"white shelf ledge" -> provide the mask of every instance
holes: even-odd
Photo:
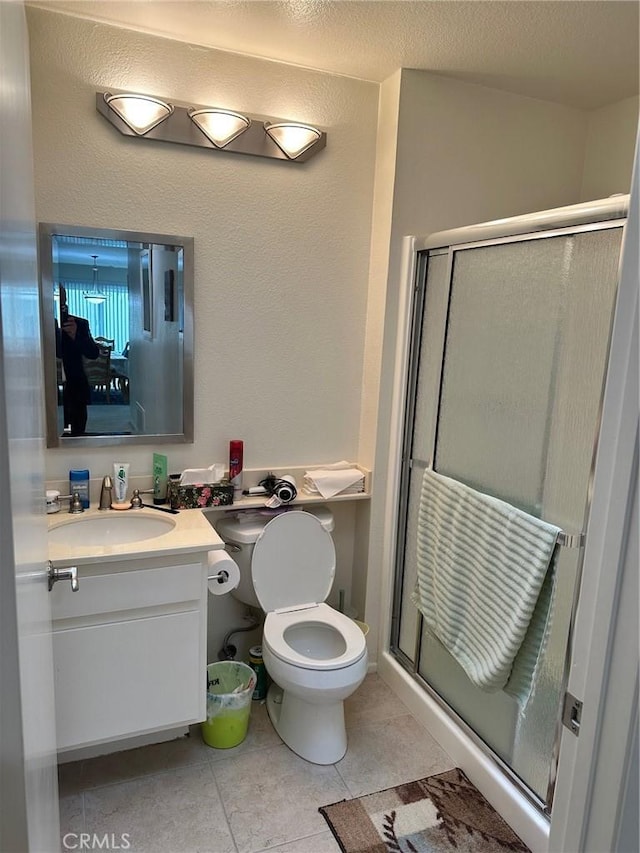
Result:
[[[346,501],[369,500],[371,496],[371,472],[356,463],[355,468],[363,472],[364,479],[364,492],[339,494],[329,498],[314,494],[307,494],[301,489],[305,473],[310,470],[322,467],[321,463],[302,467],[293,467],[277,466],[272,469],[244,469],[243,474],[243,488],[250,488],[257,485],[271,472],[277,476],[290,475],[295,478],[298,491],[296,499],[287,505],[292,507],[310,504],[322,504]],[[232,505],[206,507],[201,509],[205,514],[211,512],[233,512],[246,509],[264,509],[268,496],[262,495],[236,497]]]

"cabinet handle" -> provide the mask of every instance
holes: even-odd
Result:
[[[47,572],[48,578],[48,590],[51,591],[55,582],[63,580],[69,580],[71,584],[71,589],[75,592],[79,590],[78,570],[76,566],[65,568],[60,568],[54,567],[53,563],[49,559],[48,564]]]

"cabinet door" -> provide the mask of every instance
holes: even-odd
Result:
[[[205,676],[199,655],[201,626],[199,610],[57,631],[54,636],[56,707],[58,749],[64,749],[196,722],[204,717],[205,692],[203,688]]]

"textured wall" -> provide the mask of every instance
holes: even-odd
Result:
[[[377,85],[180,43],[41,10],[28,9],[32,72],[37,218],[41,220],[182,234],[195,237],[195,443],[166,446],[172,470],[226,459],[229,438],[245,439],[245,467],[274,467],[357,458],[365,331],[378,91]],[[322,127],[329,135],[326,149],[306,164],[297,165],[123,137],[95,111],[94,92],[99,87],[111,87],[276,116],[296,118]],[[107,471],[116,451],[107,448],[88,452],[53,450],[47,453],[47,477],[64,476],[70,465],[87,465],[96,477]],[[127,449],[132,474],[150,474],[152,447]]]
[[[401,245],[404,235],[425,236],[436,231],[577,202],[579,198],[587,125],[586,112],[414,70],[402,70],[399,98],[397,155],[392,208],[388,276],[383,286],[384,306],[378,309],[383,313],[375,326],[370,311],[366,364],[372,352],[383,352],[375,462],[375,490],[371,506],[370,535],[368,553],[365,618],[376,627],[381,609],[383,625],[389,605],[385,591],[393,570],[384,547],[384,533],[389,514],[395,512],[396,495],[386,495],[390,485],[387,480],[389,448],[392,444],[391,416],[396,352],[399,295],[405,284],[400,277]],[[398,84],[392,77],[383,84],[391,97]],[[380,287],[380,276],[371,279],[371,288]],[[380,304],[371,294],[370,305]]]
[[[630,192],[633,161],[638,125],[639,97],[635,96],[609,105],[589,113],[588,133],[582,187],[581,200],[587,201],[607,197],[615,193],[626,193]]]

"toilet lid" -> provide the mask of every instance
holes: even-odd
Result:
[[[251,565],[253,583],[257,598],[265,612],[307,604],[318,604],[326,599],[332,586],[335,574],[336,560],[333,539],[314,515],[303,511],[290,511],[273,519],[265,526],[254,547]]]

